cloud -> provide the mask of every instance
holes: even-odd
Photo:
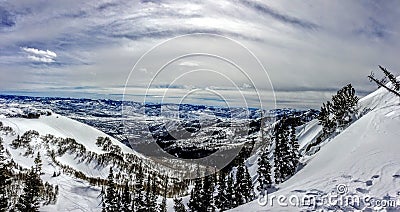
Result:
[[[254,1],[250,1],[244,0],[239,2],[243,3],[242,4],[257,11],[270,16],[279,21],[304,28],[313,29],[317,28],[319,27],[315,24],[309,21],[301,19],[291,16],[284,14],[264,4],[259,3]]]
[[[24,52],[29,53],[29,54],[27,58],[35,62],[52,63],[56,61],[54,60],[57,56],[58,55],[54,52],[49,50],[40,50],[35,48],[23,47],[21,48]]]
[[[28,55],[28,59],[29,59],[36,62],[50,63],[55,62],[52,58],[44,57],[39,57],[31,55]]]
[[[48,50],[41,50],[33,48],[23,47],[22,46],[22,50],[26,51],[24,52],[35,54],[39,56],[49,58],[53,58],[57,57],[57,54],[55,52]]]
[[[2,7],[0,7],[0,29],[5,28],[9,28],[15,26],[16,22],[15,21],[15,16],[12,14],[7,10]]]
[[[400,70],[400,62],[397,58],[400,53],[400,26],[397,22],[400,18],[400,1],[348,1],[344,0],[320,2],[312,2],[287,0],[273,1],[251,0],[199,0],[186,1],[170,0],[132,1],[126,0],[98,1],[82,3],[78,0],[62,0],[43,3],[39,1],[8,1],[0,6],[0,89],[11,89],[18,90],[22,85],[26,89],[31,90],[24,81],[36,82],[35,86],[40,87],[41,82],[53,82],[62,89],[66,86],[74,86],[85,84],[96,87],[110,87],[123,85],[132,67],[142,54],[156,45],[170,38],[189,33],[213,33],[226,36],[241,42],[252,51],[266,68],[277,92],[286,93],[277,100],[293,102],[305,101],[304,106],[308,106],[307,99],[312,99],[315,104],[325,100],[340,87],[351,82],[358,91],[371,91],[376,88],[368,83],[365,76],[380,63],[393,71]],[[136,86],[147,85],[148,79],[158,67],[140,67]],[[197,63],[204,67],[203,63],[196,58],[171,68],[172,71],[189,70]],[[178,56],[185,43],[177,43],[166,53]],[[221,56],[234,55],[241,51],[231,48],[225,48],[219,52]],[[255,66],[246,61],[241,61],[249,66],[247,70],[251,74],[256,74]],[[197,83],[214,80],[208,75],[198,77]],[[257,87],[266,80],[261,76],[255,75]],[[166,55],[157,55],[150,63],[157,63]],[[297,99],[297,95],[305,90],[313,93]],[[164,77],[161,82],[165,84],[171,83]],[[216,85],[224,86],[215,80]],[[210,45],[215,43],[209,39]]]

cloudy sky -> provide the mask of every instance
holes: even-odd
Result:
[[[361,97],[376,88],[365,77],[381,64],[396,74],[400,74],[400,23],[400,1],[288,1],[230,0],[174,1],[170,0],[152,1],[82,1],[72,0],[58,1],[0,0],[0,94],[21,94],[41,96],[62,96],[121,99],[127,83],[126,98],[139,101],[146,95],[154,101],[218,104],[227,100],[233,105],[243,105],[243,101],[252,106],[257,106],[257,91],[264,101],[273,99],[272,86],[275,92],[278,107],[310,107],[317,108],[339,88],[349,83],[353,84]],[[264,71],[252,54],[257,57],[268,73]],[[186,37],[185,34],[204,33]],[[172,59],[171,65],[161,68]],[[193,54],[188,57],[179,57],[186,54]],[[242,72],[232,64],[238,64]],[[209,53],[198,55],[193,53]]]

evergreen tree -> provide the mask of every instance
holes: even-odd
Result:
[[[215,198],[215,206],[221,210],[222,211],[227,209],[225,206],[226,202],[228,198],[226,196],[226,184],[225,179],[226,177],[224,172],[220,170],[218,178],[217,194]]]
[[[123,189],[121,201],[122,207],[122,211],[124,212],[128,212],[132,211],[131,204],[131,197],[129,185],[128,181],[126,181]]]
[[[106,211],[110,212],[114,212],[118,211],[118,203],[116,185],[114,181],[114,176],[112,167],[110,167],[110,169],[108,177],[106,193],[105,204]]]
[[[243,195],[243,187],[244,171],[244,167],[241,165],[240,164],[237,168],[236,173],[235,189],[234,202],[234,207],[236,207],[244,203],[245,203]]]
[[[324,102],[320,110],[320,112],[318,116],[319,123],[323,128],[323,134],[326,135],[330,135],[334,130],[336,126],[336,123],[333,114],[333,110],[332,105],[330,101],[327,101],[326,104]]]
[[[41,191],[40,191],[43,185],[41,180],[39,176],[34,168],[32,168],[29,172],[23,189],[23,193],[20,197],[16,206],[19,211],[28,212],[40,211],[39,210],[39,206],[40,200],[39,195]]]
[[[235,190],[236,188],[235,195],[235,202],[234,206],[236,207],[245,203],[246,203],[254,198],[252,181],[249,173],[247,167],[243,164],[239,166],[238,165],[236,175]]]
[[[157,177],[155,173],[153,173],[152,180],[151,192],[150,203],[150,209],[155,210],[156,210],[157,204]]]
[[[397,79],[394,75],[385,68],[381,66],[378,67],[382,70],[386,77],[387,77],[394,87],[394,90],[399,91],[400,91],[400,81],[398,80]]]
[[[152,177],[150,173],[148,175],[146,191],[145,197],[146,209],[147,211],[151,212],[156,210],[156,182],[157,184],[156,179],[154,173]]]
[[[150,207],[151,203],[150,204],[151,198],[151,179],[150,172],[147,176],[147,181],[146,192],[144,198],[145,205],[146,207],[146,211],[150,211]]]
[[[182,202],[182,198],[174,198],[174,208],[175,212],[186,212],[186,209],[183,203]]]
[[[8,208],[10,196],[9,198],[7,191],[7,186],[9,186],[11,182],[11,179],[9,170],[7,166],[5,152],[2,142],[2,138],[0,136],[0,212],[6,211]]]
[[[205,176],[203,182],[203,187],[201,191],[201,211],[211,211],[215,210],[213,200],[214,187],[213,182],[213,176]]]
[[[299,159],[298,145],[296,136],[295,131],[295,124],[292,117],[287,118],[285,116],[275,127],[275,138],[274,136],[275,144],[274,158],[275,176],[275,183],[280,183],[282,182],[294,174],[297,168]]]
[[[232,175],[233,174],[229,174],[227,178],[226,185],[226,196],[225,207],[226,209],[230,209],[234,207],[235,203],[234,202],[235,198],[235,194],[234,181]]]
[[[190,195],[190,199],[188,205],[189,208],[191,212],[201,212],[202,206],[202,186],[202,179],[200,178],[196,178],[194,187],[191,191]]]
[[[105,198],[106,194],[105,193],[104,187],[103,185],[99,196],[100,197],[101,197],[102,212],[105,212],[106,211]]]
[[[167,210],[166,200],[167,200],[168,183],[168,176],[164,176],[163,190],[162,197],[162,201],[159,207],[160,208],[160,212],[166,212]]]
[[[356,113],[356,106],[358,102],[358,98],[355,94],[355,91],[351,84],[348,84],[337,92],[337,94],[332,97],[333,111],[337,124],[337,126],[343,129],[345,127],[352,121],[353,121],[355,113]]]
[[[143,171],[142,164],[140,164],[138,170],[138,172],[136,176],[135,193],[134,201],[133,203],[135,211],[144,211],[145,209],[145,203],[143,200],[143,193],[142,195],[143,189],[143,184],[144,176]]]
[[[41,175],[42,173],[42,162],[40,152],[38,152],[36,158],[34,160],[35,166],[35,170],[37,174]]]
[[[295,172],[297,169],[300,157],[299,149],[299,145],[297,141],[298,141],[296,135],[295,126],[293,125],[291,125],[290,136],[290,156],[289,161],[291,166],[289,175],[291,176],[295,174]]]
[[[275,144],[274,158],[275,176],[275,183],[280,183],[287,179],[290,175],[291,171],[290,156],[290,151],[289,132],[287,124],[287,118],[285,117],[280,120],[280,121],[275,127],[275,138],[274,136]]]
[[[355,119],[355,115],[357,112],[357,108],[356,108],[359,98],[355,95],[355,91],[351,84],[349,84],[339,90],[332,98],[332,102],[328,101],[321,107],[321,111],[318,117],[320,125],[324,126],[323,127],[323,133],[319,139],[321,140],[327,137],[333,133],[338,128],[344,129],[350,123]]]
[[[267,149],[263,149],[262,151],[261,149],[261,153],[258,160],[258,168],[257,172],[258,176],[258,180],[259,186],[258,184],[257,189],[262,197],[263,196],[264,196],[267,189],[271,187],[272,183],[271,171],[271,167],[270,162],[268,157],[268,153]]]
[[[249,202],[253,200],[255,195],[254,196],[254,192],[252,180],[250,175],[246,166],[244,166],[244,177],[242,185],[242,195],[245,201],[245,203]]]

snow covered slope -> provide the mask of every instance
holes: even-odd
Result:
[[[55,114],[49,116],[42,116],[38,119],[9,118],[0,118],[0,121],[5,125],[10,126],[16,129],[16,133],[21,135],[25,132],[29,130],[34,130],[38,131],[42,135],[51,134],[57,137],[68,138],[74,138],[77,142],[82,144],[89,150],[98,153],[105,153],[102,149],[95,144],[98,137],[109,137],[109,136],[102,132],[94,128],[82,123],[66,117]],[[124,153],[134,153],[130,148],[123,144],[119,142],[115,139],[110,137],[111,141],[120,147]]]
[[[391,209],[400,210],[400,103],[400,99],[382,88],[360,100],[361,109],[370,109],[370,111],[325,145],[321,149],[308,163],[307,165],[287,181],[279,185],[279,190],[270,194],[268,198],[284,195],[287,199],[294,195],[300,198],[313,196],[319,199],[336,195],[341,198],[358,198],[360,203],[348,201],[336,202],[323,201],[310,207],[290,206],[288,199],[281,205],[276,199],[263,207],[257,200],[234,209],[233,211],[296,211],[310,209],[320,209],[331,210],[339,208],[346,211],[381,209],[387,210]],[[385,205],[391,204],[391,207],[382,207]],[[295,199],[291,200],[296,203]]]
[[[84,179],[87,177],[93,179],[103,179],[107,177],[111,165],[116,169],[124,173],[124,169],[121,168],[123,163],[119,162],[117,166],[111,162],[98,162],[101,157],[108,158],[108,152],[101,147],[95,144],[98,137],[108,137],[106,134],[92,127],[74,120],[55,114],[49,116],[42,116],[38,119],[9,118],[1,117],[0,120],[4,126],[8,126],[13,129],[13,133],[6,133],[0,130],[0,135],[3,140],[3,145],[11,155],[10,156],[15,162],[23,168],[29,168],[34,165],[34,158],[38,152],[41,154],[43,167],[42,170],[44,174],[40,176],[44,182],[59,186],[59,194],[55,205],[47,205],[40,208],[41,211],[100,211],[101,209],[99,194],[101,187],[89,184],[89,179]],[[12,144],[14,140],[29,130],[34,130],[38,132],[40,136],[33,136],[29,144],[32,149],[32,153],[27,154],[29,148],[21,147],[15,148]],[[119,147],[125,161],[128,155],[139,158],[143,157],[113,138],[110,138],[111,144]],[[70,143],[59,144],[64,138],[73,138],[76,142],[77,146],[82,145],[76,150],[68,150],[62,154],[57,151],[62,148],[70,145]],[[45,142],[45,136],[49,134],[53,135],[53,142]],[[51,150],[56,151],[54,159],[50,156]],[[78,177],[75,173],[82,173],[85,177]],[[85,151],[79,150],[84,147]],[[125,162],[129,165],[129,160]]]

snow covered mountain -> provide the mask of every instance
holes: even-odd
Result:
[[[400,161],[399,146],[400,106],[398,98],[382,88],[359,100],[360,118],[334,137],[329,138],[315,146],[309,148],[321,133],[322,128],[316,119],[309,121],[316,113],[302,116],[307,123],[296,127],[296,132],[302,157],[300,161],[302,166],[296,174],[270,191],[266,198],[259,199],[233,209],[233,211],[267,211],[332,210],[340,209],[345,211],[362,210],[398,210],[400,203]],[[53,185],[58,185],[59,193],[55,204],[45,204],[40,206],[40,211],[100,211],[102,207],[101,187],[105,185],[110,166],[118,175],[117,182],[120,186],[128,179],[135,181],[139,163],[146,167],[146,173],[159,171],[158,181],[160,182],[163,169],[140,154],[106,134],[86,124],[47,110],[42,110],[39,118],[30,118],[25,109],[35,106],[31,101],[25,102],[26,108],[15,101],[11,104],[3,104],[1,113],[5,114],[0,117],[0,137],[8,158],[15,163],[13,170],[16,173],[24,172],[35,165],[34,159],[38,152],[42,157],[42,180]],[[245,160],[255,188],[257,185],[257,154]],[[184,183],[179,195],[183,198],[183,203],[188,204],[191,185]],[[297,113],[301,115],[306,113],[293,110],[277,110],[270,112],[278,117],[285,113]],[[173,211],[173,198],[167,198],[167,211]],[[24,118],[11,116],[18,116],[25,113]],[[335,198],[332,202],[328,202],[331,197]],[[22,187],[20,183],[15,187]],[[155,116],[156,121],[161,119]],[[197,120],[193,117],[188,120]]]
[[[41,179],[45,182],[59,186],[59,194],[55,205],[46,205],[40,208],[41,211],[99,211],[101,208],[99,195],[100,191],[100,187],[95,185],[98,180],[106,178],[109,172],[110,165],[118,164],[114,167],[122,173],[126,173],[125,167],[139,158],[143,159],[142,156],[111,137],[109,145],[117,149],[124,159],[131,161],[126,164],[115,158],[110,157],[109,150],[95,143],[100,138],[109,138],[106,134],[90,126],[57,114],[53,114],[48,116],[42,116],[37,119],[7,118],[4,117],[0,118],[1,128],[0,133],[3,144],[11,159],[23,169],[28,169],[34,165],[34,158],[38,152],[41,154],[43,165]],[[29,141],[21,146],[15,147],[14,142],[19,139],[22,140],[27,137]]]
[[[268,196],[233,209],[232,211],[288,211],[311,210],[336,210],[349,211],[364,210],[368,211],[377,210],[400,210],[400,156],[399,152],[400,146],[400,99],[382,88],[359,100],[360,111],[367,113],[352,124],[346,129],[331,140],[322,144],[319,151],[311,156],[302,158],[306,165],[292,177],[278,186],[278,190],[269,192]],[[304,147],[314,139],[321,130],[315,119],[300,129],[299,139],[300,147]],[[253,171],[253,180],[257,177]]]

